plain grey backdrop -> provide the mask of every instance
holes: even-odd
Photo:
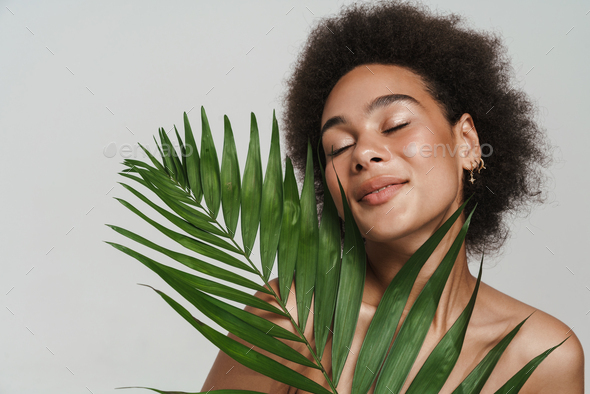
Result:
[[[162,220],[119,185],[123,157],[145,158],[137,149],[138,142],[154,150],[153,136],[161,126],[168,130],[175,124],[182,133],[182,112],[187,111],[196,131],[200,136],[200,105],[207,111],[219,152],[223,142],[223,114],[229,115],[236,137],[240,162],[245,163],[251,112],[256,113],[260,129],[263,161],[266,165],[273,108],[280,117],[284,81],[311,27],[317,19],[338,12],[342,1],[238,1],[103,2],[1,0],[0,5],[0,128],[1,132],[0,279],[0,393],[112,393],[119,386],[146,386],[169,390],[199,391],[218,351],[141,282],[169,291],[160,278],[136,261],[101,241],[107,240],[135,246],[103,224],[113,223],[170,246],[156,231],[112,198],[125,198],[156,219]],[[494,31],[503,36],[513,61],[518,83],[540,107],[539,120],[558,149],[559,163],[552,168],[551,203],[535,210],[528,218],[514,218],[512,235],[501,258],[486,261],[483,280],[492,286],[563,321],[579,336],[587,352],[590,347],[590,272],[587,249],[590,241],[588,198],[590,189],[588,171],[590,76],[588,72],[590,35],[590,1],[543,2],[504,0],[489,2],[441,0],[426,2],[438,11],[462,13],[471,27]]]

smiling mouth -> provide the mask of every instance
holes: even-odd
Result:
[[[383,203],[389,200],[402,186],[408,181],[400,183],[393,183],[380,188],[372,192],[366,194],[359,202],[364,203],[371,205],[378,205]]]
[[[397,183],[393,183],[385,186],[372,192],[366,194],[363,198],[364,199],[367,195],[376,194],[382,191],[387,188],[392,186],[399,185],[407,183],[407,181],[405,182]]]
[[[385,189],[386,188],[391,186],[395,184],[391,184],[386,186],[385,186],[379,189],[367,194],[367,195],[370,194],[375,194]]]

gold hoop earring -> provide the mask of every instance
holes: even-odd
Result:
[[[479,166],[477,170],[478,172],[479,174],[481,169],[486,169],[486,167],[485,167],[483,158],[480,158],[481,161]]]
[[[477,169],[478,174],[480,173],[481,169],[486,169],[483,159],[484,158],[480,158],[480,161],[475,163],[475,168],[472,161],[471,165],[470,176],[470,177],[469,181],[473,184],[475,182],[475,178],[473,176],[473,171],[476,167]]]
[[[475,181],[475,179],[473,177],[473,171],[474,167],[473,166],[473,161],[471,164],[470,177],[469,181],[473,184]]]

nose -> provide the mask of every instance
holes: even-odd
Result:
[[[355,148],[353,152],[352,164],[356,173],[368,168],[374,163],[378,163],[383,161],[387,161],[391,159],[391,154],[385,145],[372,133],[366,133],[358,138]]]

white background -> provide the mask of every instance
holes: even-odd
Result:
[[[160,126],[169,130],[175,123],[182,133],[182,111],[188,111],[195,131],[200,132],[200,105],[206,108],[219,152],[223,142],[223,114],[229,115],[236,136],[241,164],[245,163],[251,111],[258,115],[264,166],[268,152],[272,111],[282,114],[280,96],[299,49],[317,18],[336,13],[343,2],[257,1],[241,2],[39,1],[0,1],[0,157],[1,163],[0,246],[0,393],[112,393],[119,386],[146,386],[169,390],[199,391],[218,351],[149,289],[136,284],[145,283],[167,290],[161,280],[138,262],[101,241],[106,240],[133,245],[103,224],[113,223],[165,244],[155,231],[112,198],[119,197],[136,202],[119,184],[126,144],[136,150],[138,141],[154,150],[153,138]],[[513,236],[500,259],[486,262],[483,281],[564,321],[578,335],[587,351],[590,345],[590,271],[586,249],[590,240],[588,199],[589,185],[587,150],[590,141],[587,120],[590,91],[589,61],[590,27],[590,1],[576,1],[547,3],[506,1],[480,2],[443,0],[428,3],[442,11],[465,14],[470,26],[501,33],[512,57],[519,83],[540,107],[539,120],[559,149],[561,162],[553,168],[552,202],[513,223]],[[142,211],[151,212],[145,205],[136,204]]]

